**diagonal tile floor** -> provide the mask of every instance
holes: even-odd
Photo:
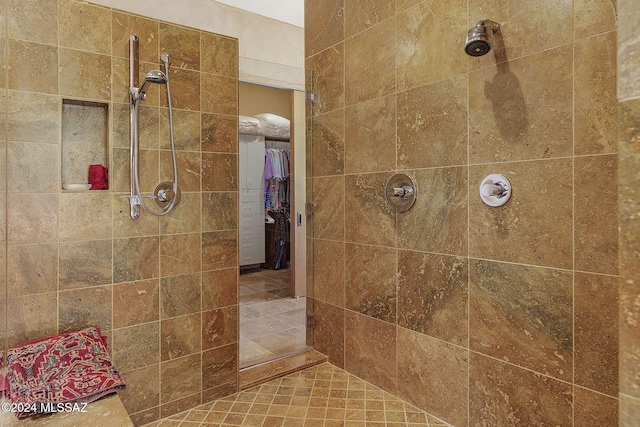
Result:
[[[450,426],[415,407],[364,381],[328,363],[324,363],[266,383],[159,421],[146,425],[146,427],[250,426],[257,427],[397,427],[403,426],[420,427],[439,427]]]

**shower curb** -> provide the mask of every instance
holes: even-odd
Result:
[[[301,353],[241,369],[239,373],[239,390],[241,391],[287,375],[310,367],[324,363],[328,360],[327,356],[314,350],[309,350]]]

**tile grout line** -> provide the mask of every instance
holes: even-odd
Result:
[[[369,401],[379,402],[370,410],[378,412],[376,407],[381,404],[385,417],[385,421],[380,421],[381,425],[395,424],[409,426],[431,426],[432,419],[437,425],[448,425],[436,417],[388,392],[330,363],[325,363],[289,375],[255,387],[217,400],[206,405],[210,405],[205,416],[191,417],[198,412],[204,412],[203,405],[147,425],[156,427],[169,425],[192,426],[197,424],[201,426],[218,425],[237,425],[244,425],[261,419],[263,424],[268,420],[279,421],[281,426],[300,421],[317,421],[318,425],[336,422],[353,421],[367,423],[367,410]],[[404,416],[404,422],[396,422],[387,419],[387,413],[394,412],[386,403],[394,401],[401,405]],[[292,400],[297,396],[303,397],[305,413],[302,419],[298,414],[289,416],[291,407],[303,407]],[[318,408],[324,414],[323,418],[307,418],[310,408]],[[347,420],[347,411],[351,408],[361,412],[361,419]],[[422,421],[410,418],[408,412],[412,407],[416,413],[422,414]],[[331,417],[330,408],[342,412],[342,420]],[[252,411],[256,404],[268,405],[266,411]],[[207,421],[212,413],[220,413],[220,421]],[[288,404],[277,403],[277,396],[289,397]],[[258,403],[259,395],[268,395],[268,403]],[[287,410],[282,413],[272,410],[277,406],[288,406]],[[229,414],[242,415],[242,421],[229,419]],[[343,399],[345,404],[337,403],[333,407],[330,399]],[[344,397],[340,397],[341,393],[331,394],[335,390],[344,390]],[[363,402],[354,406],[349,405],[350,400]],[[316,406],[318,398],[324,402],[324,406]],[[219,402],[223,402],[218,410],[213,410]],[[308,392],[298,394],[297,391],[308,389]]]

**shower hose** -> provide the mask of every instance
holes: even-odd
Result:
[[[144,201],[140,189],[138,160],[139,154],[138,105],[139,99],[134,100],[134,107],[131,112],[132,140],[130,157],[131,171],[130,170],[133,183],[133,193],[131,197],[136,199],[135,202],[143,207],[145,211],[156,216],[163,216],[170,212],[176,204],[178,192],[178,176],[174,137],[172,105],[169,76],[169,63],[168,59],[163,58],[165,68],[169,119],[170,140],[173,168],[173,198],[169,201],[167,205],[161,208],[161,212],[156,212],[148,207]]]

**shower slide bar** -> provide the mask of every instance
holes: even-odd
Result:
[[[138,219],[140,215],[140,205],[146,211],[155,216],[162,216],[173,210],[179,203],[181,194],[178,185],[178,176],[173,127],[173,115],[169,80],[170,58],[169,53],[162,53],[160,59],[164,65],[165,71],[153,70],[147,73],[143,84],[139,88],[139,38],[137,34],[131,34],[130,39],[129,52],[130,84],[129,88],[130,102],[130,195],[124,197],[129,199],[131,209],[130,214],[132,219]],[[139,174],[139,102],[146,100],[146,93],[151,84],[165,85],[167,92],[171,148],[173,168],[173,182],[162,182],[156,186],[153,195],[143,196],[140,189]],[[152,198],[159,209],[159,212],[148,207],[143,198]]]

